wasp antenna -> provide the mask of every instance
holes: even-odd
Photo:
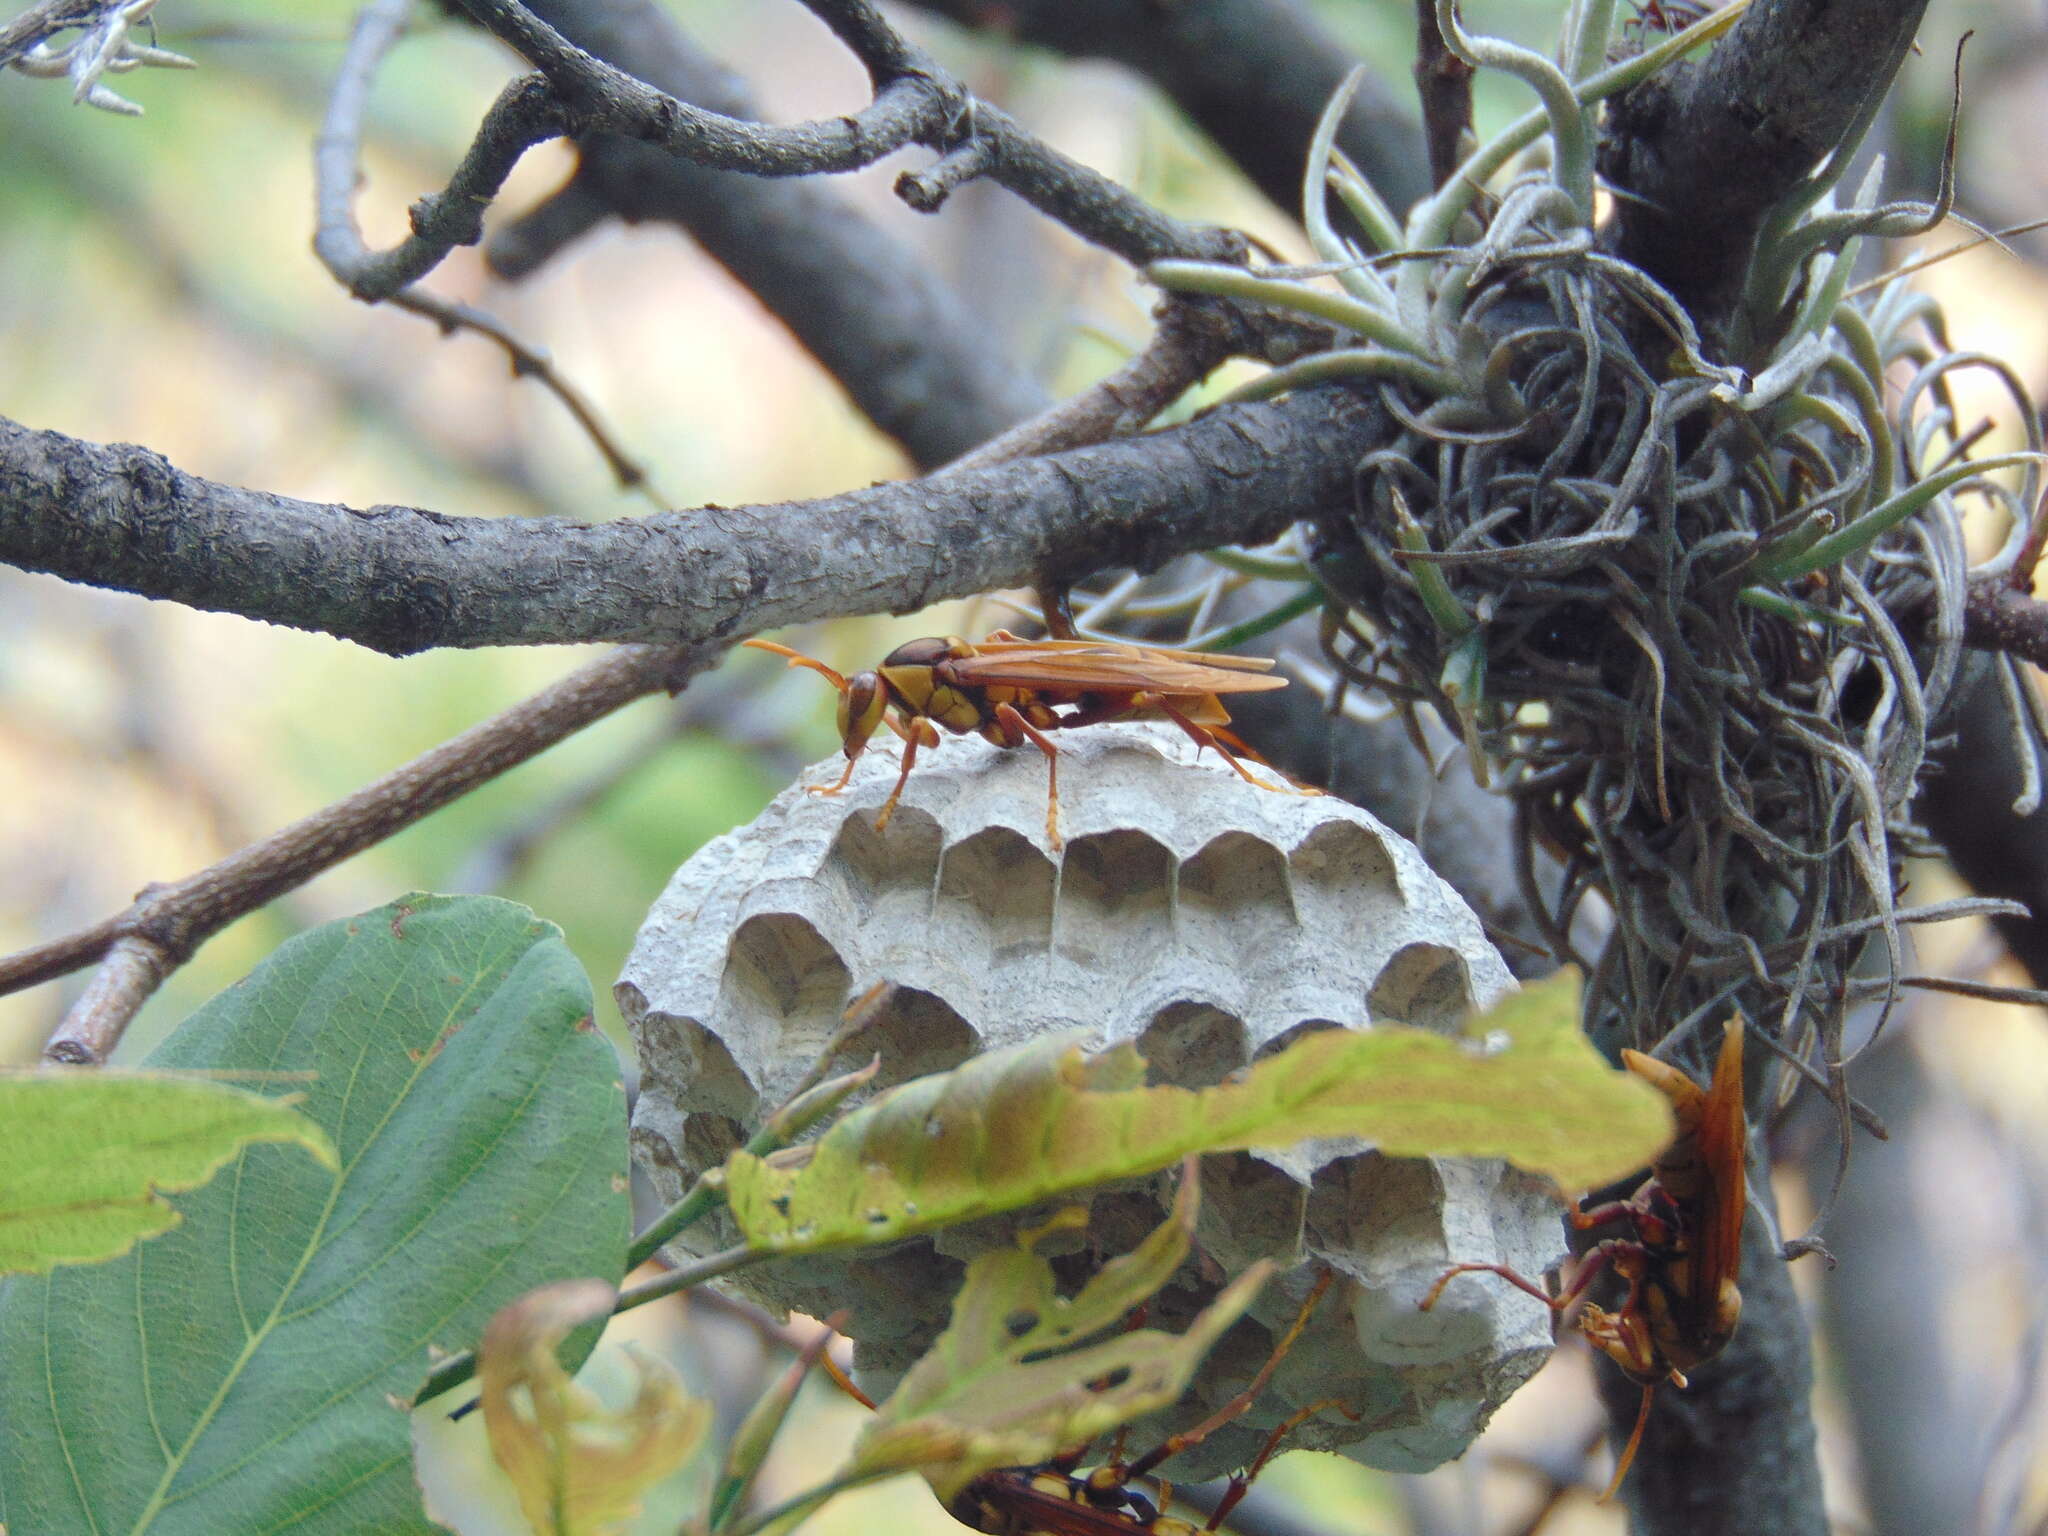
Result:
[[[879,1408],[874,1400],[861,1389],[832,1355],[828,1347],[817,1355],[817,1364],[840,1392],[871,1411]],[[827,1336],[829,1347],[829,1332]]]
[[[821,674],[842,694],[847,691],[848,685],[845,676],[822,662],[780,644],[756,638],[750,638],[740,642],[744,646],[780,655],[788,659],[788,666],[806,668]]]

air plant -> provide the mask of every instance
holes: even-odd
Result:
[[[1470,155],[1402,221],[1333,143],[1352,85],[1329,105],[1309,156],[1304,220],[1319,266],[1265,269],[1166,261],[1149,270],[1160,286],[1282,310],[1330,327],[1330,347],[1270,371],[1239,393],[1258,397],[1338,378],[1370,389],[1398,425],[1393,440],[1360,463],[1354,515],[1296,534],[1291,548],[1233,564],[1269,577],[1292,565],[1304,605],[1323,608],[1326,656],[1340,678],[1437,711],[1518,806],[1518,868],[1559,958],[1578,959],[1572,920],[1590,893],[1613,910],[1612,935],[1591,965],[1587,1020],[1611,1044],[1681,1051],[1736,1006],[1796,1065],[1822,1040],[1829,1093],[1847,1116],[1841,1032],[1852,1003],[1910,981],[1900,925],[1958,911],[1899,907],[1901,857],[1923,845],[1910,812],[1960,660],[1966,582],[2031,562],[2041,459],[2037,414],[2012,369],[1948,345],[1940,309],[1897,274],[1850,286],[1862,242],[1925,233],[1949,215],[1948,185],[1934,204],[1880,201],[1881,160],[1846,198],[1840,182],[1867,122],[1767,219],[1737,314],[1710,334],[1649,274],[1603,250],[1593,150],[1602,102],[1732,28],[1748,0],[1734,2],[1618,63],[1614,0],[1573,0],[1558,59],[1464,31],[1450,0],[1437,0],[1442,37],[1467,63],[1515,74],[1541,103]],[[1948,382],[1961,369],[1988,369],[2010,395],[2026,451],[1973,457]],[[1967,495],[2001,513],[2008,533],[1988,563],[1969,567],[1957,500]],[[2034,730],[2011,660],[1999,659],[2019,729]],[[1330,214],[1332,193],[1358,233],[1341,234]]]
[[[111,0],[100,7],[79,7],[58,12],[36,41],[11,56],[0,55],[0,63],[33,78],[65,78],[73,82],[73,104],[84,104],[120,115],[141,116],[144,109],[103,84],[104,75],[126,73],[141,67],[188,69],[197,67],[192,59],[155,45],[152,12],[159,0]],[[138,27],[149,27],[152,39],[147,45],[134,36]],[[75,27],[78,35],[59,45],[54,36]]]

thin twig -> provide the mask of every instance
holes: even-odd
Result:
[[[129,933],[115,940],[82,994],[68,1011],[46,1046],[45,1059],[66,1065],[94,1065],[105,1061],[128,1024],[179,963],[163,945],[141,934]]]
[[[924,52],[905,40],[868,0],[804,0],[866,66],[880,100],[906,85],[921,85],[934,99],[936,114],[921,117],[907,141],[940,151],[945,170],[935,175],[907,174],[898,180],[897,192],[921,211],[935,211],[952,189],[980,176],[991,178],[1084,238],[1138,265],[1199,248],[1222,260],[1243,255],[1243,242],[1231,231],[1190,226],[1166,216],[1111,179],[1051,148],[994,106],[977,98]],[[491,15],[508,18],[527,9],[513,0],[463,0],[474,15],[497,31]],[[572,61],[558,54],[551,64],[522,47],[521,52],[551,75]]]
[[[1464,157],[1473,122],[1471,82],[1475,67],[1449,50],[1438,24],[1434,0],[1416,0],[1417,26],[1417,55],[1413,70],[1422,109],[1432,188],[1440,190],[1455,172]]]
[[[359,15],[331,93],[316,152],[316,202],[320,213],[314,248],[335,278],[361,297],[360,279],[373,258],[354,217],[354,196],[361,181],[360,154],[364,116],[376,70],[404,30],[412,10],[411,0],[371,0]],[[446,335],[467,329],[497,344],[506,354],[515,377],[530,377],[558,398],[592,442],[623,489],[644,489],[657,508],[665,504],[647,483],[647,469],[621,446],[586,397],[558,371],[546,353],[520,340],[494,317],[472,306],[409,288],[388,295],[391,303],[434,322]]]
[[[570,182],[539,208],[494,229],[485,247],[485,263],[503,277],[527,273],[608,213],[632,225],[658,221],[681,229],[760,302],[837,382],[857,408],[922,470],[937,468],[1050,404],[1050,395],[990,334],[985,305],[961,291],[900,233],[902,221],[885,208],[871,212],[826,179],[740,177],[705,169],[652,145],[612,134],[578,138],[579,168]],[[581,47],[681,100],[748,121],[767,115],[756,93],[685,34],[660,0],[530,0],[532,10]]]
[[[410,289],[393,296],[391,304],[434,321],[446,335],[466,330],[497,344],[505,352],[515,378],[531,378],[557,397],[596,448],[622,489],[639,491],[657,510],[670,504],[651,483],[646,467],[620,444],[586,396],[559,371],[547,353],[524,342],[491,315],[470,305]]]
[[[479,241],[484,213],[525,151],[555,137],[610,133],[646,141],[699,165],[757,176],[813,175],[861,169],[911,144],[949,152],[977,139],[987,141],[986,174],[1078,234],[1137,265],[1176,256],[1223,260],[1242,255],[1243,240],[1227,231],[1191,226],[1166,216],[1110,179],[1059,153],[970,92],[865,6],[825,5],[821,10],[883,78],[871,103],[851,114],[784,126],[745,121],[689,105],[583,51],[515,0],[463,0],[470,15],[543,72],[511,82],[492,105],[446,189],[412,205],[412,234],[385,252],[369,251],[352,219],[354,137],[334,130],[351,113],[360,119],[362,83],[339,89],[316,149],[319,218],[315,247],[332,271],[346,272],[352,293],[369,300],[386,299],[424,276],[455,246]],[[386,47],[403,20],[403,0],[371,0],[357,32],[364,56]]]
[[[714,654],[707,648],[621,647],[520,704],[444,743],[384,778],[179,882],[148,888],[127,911],[85,931],[0,960],[0,995],[45,981],[105,957],[109,968],[93,982],[44,1050],[46,1060],[75,1066],[103,1061],[154,987],[219,929],[408,825],[648,692],[677,690]]]
[[[1110,375],[954,461],[946,471],[967,471],[1097,443],[1140,430],[1165,408],[1234,353],[1233,329],[1217,310],[1173,301],[1166,306],[1154,335],[1144,350]]]

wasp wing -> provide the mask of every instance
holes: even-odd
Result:
[[[1707,1174],[1706,1209],[1699,1213],[1695,1295],[1712,1307],[1722,1280],[1739,1280],[1742,1230],[1746,1211],[1746,1127],[1743,1084],[1743,1023],[1739,1015],[1729,1020],[1697,1131],[1699,1159]]]
[[[1004,685],[1051,690],[1146,692],[1175,696],[1194,696],[1276,689],[1287,686],[1287,678],[1248,668],[1228,668],[1186,659],[1191,654],[1084,642],[1041,642],[977,646],[973,655],[951,659],[944,664],[956,681],[974,685]]]
[[[1116,641],[1079,639],[1052,639],[1028,640],[993,638],[973,644],[976,653],[1060,652],[1128,655],[1182,662],[1230,671],[1269,672],[1276,664],[1273,658],[1226,653],[1177,650]]]

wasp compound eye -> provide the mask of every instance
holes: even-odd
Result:
[[[858,674],[850,679],[840,701],[838,712],[838,724],[846,755],[850,758],[857,756],[882,722],[888,700],[886,691],[876,673],[871,671]]]

